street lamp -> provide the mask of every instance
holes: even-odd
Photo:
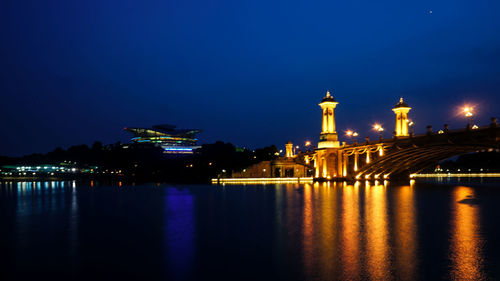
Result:
[[[358,137],[358,133],[354,131],[350,130],[347,130],[345,133],[348,138],[351,139],[353,136],[354,138],[354,143],[358,142],[356,140],[357,135]]]
[[[384,130],[384,129],[381,125],[376,123],[376,124],[373,125],[373,129],[380,134],[379,135],[380,140],[384,139],[383,138],[382,133]]]
[[[410,135],[413,136],[414,132],[413,125],[414,127],[414,122],[410,120],[406,120],[406,123],[407,121],[409,128],[410,126]]]
[[[464,116],[466,117],[468,121],[467,125],[469,128],[472,122],[472,118],[474,114],[473,115],[474,108],[471,106],[465,105],[467,106],[464,106],[462,111],[463,111]]]
[[[305,146],[305,151],[309,151],[311,145],[311,141],[307,140],[306,139]]]

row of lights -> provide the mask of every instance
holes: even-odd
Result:
[[[467,105],[462,108],[462,111],[465,117],[469,119],[469,125],[474,115],[474,107]],[[381,124],[375,123],[372,127],[372,129],[380,134],[380,137],[382,137],[382,133],[384,129]],[[348,129],[345,133],[345,135],[349,138],[353,137],[357,137],[359,134],[356,132],[352,130]],[[413,134],[413,130],[414,122],[411,120],[406,120],[406,121],[411,129],[411,130]],[[476,129],[480,128],[476,125],[472,125],[472,129]]]
[[[466,105],[468,106],[464,106],[462,110],[466,118],[472,118],[474,109],[474,107],[470,106]],[[380,139],[382,139],[382,134],[384,130],[385,130],[381,124],[377,123],[376,123],[372,125],[372,129],[379,134]],[[359,136],[358,132],[354,131],[355,130],[347,129],[349,130],[345,131],[345,135],[350,139],[354,137],[355,138]],[[412,134],[413,134],[413,130],[414,122],[411,120],[406,120],[407,123],[410,128]],[[311,143],[308,139],[305,143],[305,147],[307,147],[311,146]],[[472,125],[472,129],[476,129],[480,128],[476,125]],[[442,134],[445,131],[440,130],[438,133]],[[300,146],[297,145],[295,148],[300,150]],[[280,150],[279,152],[280,154],[284,151]],[[256,156],[253,157],[256,158]]]
[[[372,129],[379,134],[380,138],[382,138],[382,133],[385,129],[380,124],[376,123],[372,126]],[[345,133],[345,134],[349,139],[353,137],[355,138],[360,135],[355,131],[348,129]],[[410,126],[414,125],[412,121]]]

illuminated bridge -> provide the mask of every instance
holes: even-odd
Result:
[[[435,132],[430,131],[426,134],[413,136],[402,138],[395,138],[381,141],[355,145],[349,145],[340,149],[342,156],[342,174],[353,176],[357,179],[373,179],[406,176],[419,172],[433,164],[457,155],[494,148],[500,148],[500,129],[497,125],[496,120],[490,126],[481,128],[458,130],[451,131],[446,129]]]
[[[425,168],[451,157],[472,152],[500,148],[500,128],[497,123],[497,118],[492,118],[489,126],[479,127],[469,123],[466,128],[459,130],[450,130],[446,124],[442,130],[433,131],[431,126],[427,126],[427,133],[419,135],[414,135],[411,129],[412,124],[407,115],[411,108],[402,99],[393,109],[396,116],[396,125],[392,139],[382,139],[382,137],[377,141],[366,141],[362,143],[345,144],[340,145],[335,128],[334,108],[338,104],[328,92],[320,104],[323,111],[322,130],[318,147],[313,153],[306,156],[306,162],[315,166],[315,179],[323,180],[386,179],[400,177],[408,177],[412,174],[420,172]],[[467,117],[472,116],[472,108],[464,108]],[[383,127],[375,126],[382,136]],[[348,132],[351,136],[357,133]]]

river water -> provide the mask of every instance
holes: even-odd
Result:
[[[150,184],[133,185],[67,181],[39,182],[0,182],[0,267],[2,279],[103,280],[276,280],[280,279],[295,280],[481,280],[500,279],[500,181],[463,181],[413,182],[407,185],[391,183],[359,183],[352,185],[340,183],[310,184],[226,186]]]

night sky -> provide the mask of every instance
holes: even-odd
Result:
[[[320,101],[329,89],[339,103],[336,112],[337,130],[342,137],[346,129],[355,129],[362,136],[378,137],[370,128],[375,121],[382,122],[387,138],[394,129],[392,108],[402,95],[413,109],[409,112],[417,132],[423,132],[430,123],[437,131],[446,122],[453,128],[465,125],[466,121],[455,113],[465,103],[475,104],[478,111],[474,122],[488,125],[490,116],[500,116],[500,1],[375,1],[260,1],[194,1],[190,0],[166,1],[76,1],[4,0],[0,6],[0,102],[1,122],[0,155],[14,156],[37,152],[47,152],[57,147],[99,141],[109,143],[128,141],[130,135],[123,131],[123,127],[142,126],[169,123],[182,128],[198,128],[204,131],[199,136],[200,144],[223,140],[242,147],[254,148],[272,144],[282,146],[289,140],[302,145],[306,139],[317,142],[321,127]]]

